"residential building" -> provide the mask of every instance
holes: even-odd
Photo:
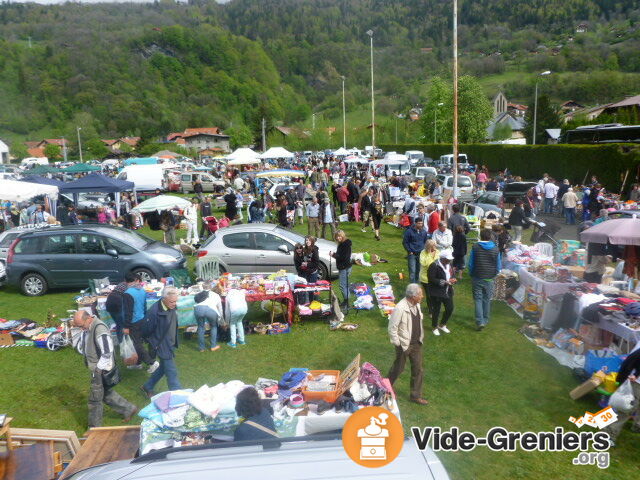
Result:
[[[584,108],[584,106],[572,100],[570,100],[565,102],[560,105],[560,111],[563,112],[573,112]]]
[[[495,117],[490,123],[487,129],[487,138],[493,140],[496,128],[500,125],[508,125],[511,129],[511,136],[509,140],[516,140],[521,141],[525,139],[524,131],[525,125],[524,117],[513,117],[509,112],[503,112]]]
[[[188,128],[181,132],[177,132],[171,133],[167,136],[166,141],[182,145],[186,148],[197,150],[199,152],[212,149],[216,151],[230,152],[230,144],[229,146],[230,137],[224,134],[219,127],[205,127],[203,128]]]
[[[507,113],[508,113],[515,118],[519,117],[524,118],[528,109],[528,106],[526,105],[514,103],[508,103],[507,106]]]

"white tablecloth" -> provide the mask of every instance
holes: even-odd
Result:
[[[577,283],[572,283],[550,282],[544,280],[523,268],[518,271],[521,285],[532,288],[534,292],[543,294],[547,296],[551,296],[566,293],[572,288],[581,284]]]
[[[624,339],[629,342],[630,345],[636,345],[640,340],[640,330],[635,330],[625,325],[612,320],[606,315],[599,314],[598,317],[599,318],[598,327]]]

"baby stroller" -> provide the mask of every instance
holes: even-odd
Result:
[[[557,245],[557,241],[555,240],[554,236],[561,228],[559,225],[552,222],[548,223],[544,222],[540,222],[529,218],[529,222],[533,228],[531,236],[531,242],[535,244],[541,242],[550,242],[555,245]]]
[[[219,222],[215,216],[206,216],[208,217],[204,217],[204,221],[206,222],[207,228],[210,233],[214,233],[220,228],[219,223]]]

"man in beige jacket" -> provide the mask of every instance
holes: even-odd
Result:
[[[422,398],[423,368],[422,346],[424,335],[422,322],[423,316],[420,306],[424,294],[420,285],[413,283],[407,286],[404,298],[396,306],[389,319],[388,331],[391,343],[395,346],[396,357],[388,375],[389,380],[392,385],[403,371],[408,357],[411,364],[410,395],[410,400],[420,405],[427,405],[428,401]]]

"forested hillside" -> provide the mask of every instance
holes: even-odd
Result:
[[[259,118],[290,124],[309,118],[312,111],[338,117],[341,107],[341,75],[346,76],[348,109],[354,109],[369,102],[369,38],[365,31],[374,30],[377,107],[383,115],[406,110],[411,105],[425,101],[426,84],[432,76],[450,74],[451,1],[442,0],[234,0],[226,5],[194,0],[187,5],[165,1],[153,4],[69,4],[50,6],[3,3],[0,7],[0,134],[12,137],[72,135],[79,124],[88,135],[156,135],[201,124],[257,130]],[[640,92],[640,1],[631,0],[460,0],[460,56],[462,72],[480,77],[506,74],[500,85],[509,97],[528,97],[535,74],[542,69],[579,73],[548,78],[552,97],[595,103]],[[575,33],[579,24],[585,25],[586,33]]]

